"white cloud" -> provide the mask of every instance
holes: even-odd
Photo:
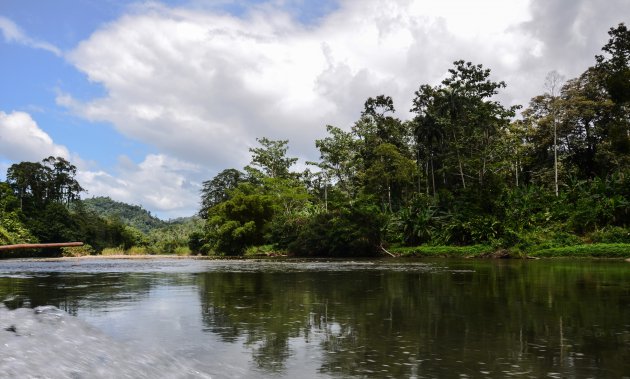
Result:
[[[49,156],[60,156],[68,159],[70,156],[67,147],[55,144],[52,139],[46,132],[41,129],[28,113],[16,111],[8,114],[0,111],[0,157],[13,161],[38,161]]]
[[[48,51],[58,56],[62,55],[61,50],[52,44],[34,39],[25,34],[15,23],[6,17],[0,16],[0,31],[1,31],[5,41],[17,43],[34,48]]]
[[[438,84],[456,59],[466,59],[492,69],[493,79],[507,81],[508,87],[500,96],[504,104],[526,104],[531,97],[542,92],[545,74],[556,69],[570,79],[594,63],[594,56],[607,39],[607,29],[617,24],[619,15],[630,14],[630,3],[626,0],[584,0],[478,0],[415,1],[411,0],[342,0],[333,12],[307,25],[300,24],[287,12],[275,7],[276,1],[252,8],[241,18],[202,7],[194,10],[172,8],[154,3],[140,5],[116,21],[103,26],[69,53],[67,58],[93,82],[103,85],[105,96],[81,103],[69,93],[59,93],[57,103],[90,120],[111,122],[120,133],[155,147],[159,152],[138,165],[122,165],[117,176],[93,171],[85,180],[93,184],[93,194],[116,193],[119,199],[171,211],[192,206],[199,196],[190,189],[202,171],[193,167],[203,167],[213,172],[229,167],[240,168],[250,159],[247,149],[259,137],[290,139],[291,153],[310,159],[317,158],[313,141],[323,135],[326,123],[347,128],[356,120],[367,97],[382,94],[391,95],[402,118],[407,117],[414,91],[422,84]],[[161,162],[178,162],[175,168],[164,168]],[[191,161],[187,169],[177,166]]]
[[[113,199],[131,204],[141,204],[147,209],[155,212],[159,217],[172,218],[193,215],[198,208],[200,184],[192,181],[188,178],[198,176],[203,169],[199,167],[161,154],[147,155],[142,163],[136,164],[124,156],[119,158],[119,164],[114,174],[103,171],[78,171],[77,180],[89,191],[86,197],[97,196],[108,196]]]
[[[87,196],[108,196],[116,200],[134,204],[140,204],[162,217],[170,218],[192,215],[198,208],[200,184],[191,179],[205,174],[202,168],[162,154],[147,155],[142,163],[136,164],[126,157],[121,157],[114,173],[93,169],[76,154],[71,154],[65,146],[56,144],[48,134],[40,128],[27,112],[13,112],[9,114],[0,111],[0,167],[2,179],[10,163],[25,161],[37,162],[49,156],[60,156],[68,159],[78,167],[77,180],[88,192]]]
[[[205,9],[188,10],[151,4],[134,8],[132,12],[98,30],[69,54],[70,61],[92,81],[103,85],[107,95],[85,103],[77,102],[69,93],[59,95],[58,103],[89,119],[110,122],[124,135],[148,143],[169,156],[209,167],[216,171],[229,167],[241,167],[249,158],[247,148],[256,142],[254,137],[289,138],[293,153],[311,159],[316,157],[313,140],[322,136],[326,123],[347,127],[357,118],[366,97],[385,93],[393,97],[402,116],[406,117],[414,92],[421,83],[438,84],[454,60],[462,58],[492,68],[495,80],[505,80],[509,86],[501,98],[508,103],[525,103],[541,90],[546,72],[560,68],[558,62],[548,63],[540,54],[548,42],[524,26],[533,21],[529,0],[504,1],[500,0],[388,1],[368,0],[359,2],[348,0],[340,3],[338,8],[314,25],[301,25],[285,12],[270,5],[256,7],[241,18]],[[608,25],[591,25],[579,32],[605,37]],[[584,61],[592,61],[593,52],[579,51]],[[575,61],[577,56],[567,53],[563,60]]]

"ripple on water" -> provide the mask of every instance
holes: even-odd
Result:
[[[15,378],[43,377],[50,378],[111,378],[122,377],[145,378],[210,378],[211,376],[196,370],[193,362],[177,359],[164,352],[142,351],[112,340],[93,327],[55,307],[47,306],[33,309],[23,308],[9,311],[4,305],[0,305],[0,377]]]

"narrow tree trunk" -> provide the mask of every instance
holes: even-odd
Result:
[[[430,158],[431,166],[431,177],[432,181],[433,197],[437,196],[436,195],[435,177],[434,172],[433,158],[433,154],[432,153]]]
[[[558,187],[558,172],[557,151],[557,122],[555,114],[554,115],[554,179],[555,191],[555,195],[557,198],[559,194]]]

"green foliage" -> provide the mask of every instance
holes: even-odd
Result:
[[[152,215],[140,206],[127,204],[121,202],[115,201],[108,197],[94,197],[89,199],[85,199],[81,201],[86,210],[106,219],[115,220],[123,224],[131,226],[139,230],[144,233],[148,233],[155,229],[165,227],[167,223]]]
[[[41,210],[27,219],[27,224],[30,230],[37,236],[40,241],[48,243],[51,242],[61,242],[76,241],[80,239],[79,226],[76,221],[71,215],[69,210],[63,205],[59,203],[50,202]]]
[[[232,194],[230,199],[210,209],[206,226],[209,243],[215,251],[227,255],[242,255],[248,246],[263,244],[266,230],[274,212],[273,200],[251,184],[241,184]]]
[[[398,247],[390,249],[391,252],[403,256],[426,257],[479,257],[486,256],[493,253],[496,249],[494,247],[487,245],[472,245],[468,246],[429,246],[407,247]]]
[[[204,232],[200,230],[194,231],[189,234],[188,239],[188,247],[191,252],[200,254],[205,255],[209,254],[209,249],[208,242],[206,236]]]
[[[148,235],[144,236],[145,244],[136,244],[136,246],[145,246],[149,248],[154,252],[158,254],[175,254],[185,248],[188,251],[200,252],[195,249],[190,248],[190,239],[193,234],[202,232],[203,222],[201,219],[195,217],[171,221],[166,223],[163,227],[151,231]]]
[[[93,255],[95,254],[95,250],[88,244],[84,244],[83,246],[71,247],[67,247],[61,248],[61,255],[64,257],[77,257]]]
[[[587,237],[591,242],[596,243],[623,243],[630,244],[630,229],[616,226],[608,226],[601,229],[596,230],[589,234]]]
[[[265,175],[271,178],[288,178],[290,168],[297,160],[297,158],[290,158],[285,156],[288,149],[288,140],[271,140],[265,137],[256,140],[262,145],[262,147],[254,148],[250,148],[249,150],[252,154],[252,160],[251,165],[260,168]]]
[[[243,172],[233,169],[226,169],[219,173],[211,180],[203,182],[203,186],[201,192],[201,207],[198,213],[200,217],[205,219],[210,208],[220,203],[229,199],[229,193],[236,188],[238,184],[245,181]]]
[[[36,211],[42,207],[52,202],[68,205],[79,198],[80,193],[85,191],[75,179],[76,173],[76,167],[63,158],[51,156],[43,160],[42,163],[32,162],[23,162],[11,165],[7,171],[7,182],[12,188],[20,203],[20,208],[29,212]]]
[[[382,238],[385,219],[376,206],[358,202],[352,206],[337,209],[333,211],[317,213],[305,219],[299,218],[292,221],[296,223],[295,230],[295,239],[287,244],[287,248],[290,253],[297,256],[317,257],[322,256],[339,257],[362,256],[375,256],[381,254],[382,244]]]
[[[623,258],[630,257],[630,244],[624,243],[614,243],[608,244],[603,243],[599,244],[580,245],[560,247],[531,251],[528,255],[535,257],[582,257],[605,258]]]
[[[112,255],[123,255],[125,254],[125,250],[121,247],[110,247],[102,250],[100,254],[105,256]]]
[[[608,42],[602,49],[607,55],[597,55],[596,58],[597,63],[596,68],[605,75],[605,85],[608,92],[615,103],[620,104],[630,102],[630,31],[624,23],[620,23],[616,28],[611,28],[608,33],[611,36]]]

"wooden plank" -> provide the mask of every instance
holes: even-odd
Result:
[[[44,248],[68,247],[75,247],[82,246],[85,244],[82,242],[68,242],[64,243],[50,243],[28,244],[2,245],[0,245],[0,251],[7,250],[29,249]]]

